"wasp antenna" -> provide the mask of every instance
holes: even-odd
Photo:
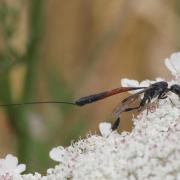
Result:
[[[0,104],[1,107],[16,106],[30,105],[41,104],[64,104],[73,105],[77,106],[78,105],[72,102],[57,101],[38,101],[36,102],[29,102],[15,103],[4,104]]]

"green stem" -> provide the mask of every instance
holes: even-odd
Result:
[[[24,117],[23,109],[14,107],[7,107],[9,108],[5,109],[11,126],[15,133],[17,137],[18,143],[18,147],[17,154],[21,162],[26,163],[27,163],[28,156],[29,152],[29,144],[30,140],[29,131],[29,126]],[[2,94],[1,99],[4,102],[12,102],[12,97],[8,74],[3,74],[5,75],[1,77],[0,86],[0,93]]]
[[[28,37],[27,51],[25,55],[26,61],[27,70],[26,75],[24,82],[23,92],[21,98],[23,100],[28,101],[31,97],[34,90],[34,83],[36,75],[35,72],[36,72],[37,62],[39,38],[40,37],[41,21],[42,8],[43,0],[30,0],[29,3],[29,12],[28,17],[29,17],[28,21],[29,25],[28,30],[29,30],[27,39]],[[9,107],[5,109],[11,126],[13,129],[17,137],[17,154],[20,161],[24,163],[29,164],[30,154],[31,154],[30,150],[30,146],[32,145],[31,137],[27,115],[25,107]],[[10,83],[8,71],[4,72],[6,73],[1,74],[0,81],[0,98],[2,102],[7,103],[13,103],[12,97],[12,93],[13,89],[11,88]],[[7,61],[10,53],[9,50],[9,39],[5,29],[4,35],[5,41],[5,45],[7,49],[4,56],[4,61]],[[2,17],[3,23],[6,23],[6,19]],[[19,58],[13,57],[17,60]]]
[[[24,85],[24,90],[23,99],[25,100],[29,100],[31,97],[34,91],[34,83],[36,76],[36,72],[38,51],[39,42],[41,29],[42,22],[41,24],[42,12],[42,0],[31,0],[29,6],[29,25],[28,30],[29,28],[29,33],[28,38],[29,40],[27,48],[27,55],[26,53],[27,61],[27,70]]]
[[[42,0],[31,0],[29,6],[29,21],[28,19],[29,24],[28,31],[29,29],[28,35],[28,39],[29,41],[27,45],[26,61],[26,65],[27,69],[26,74],[24,81],[24,85],[23,89],[22,98],[23,101],[29,101],[31,98],[35,90],[34,91],[34,86],[36,78],[36,69],[38,62],[38,48],[40,37],[41,22],[42,8]],[[19,158],[24,161],[25,160],[26,160],[26,164],[29,164],[29,159],[30,161],[29,155],[30,157],[31,152],[29,152],[29,146],[33,146],[32,142],[30,138],[30,134],[28,128],[28,122],[25,106],[21,114],[22,128],[21,131],[23,137],[19,137],[19,146],[18,150]],[[23,131],[23,126],[27,127]],[[23,117],[24,121],[22,121]]]

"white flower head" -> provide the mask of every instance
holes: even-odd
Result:
[[[112,131],[111,127],[111,123],[103,122],[104,123],[100,123],[99,126],[100,133],[101,133],[103,137],[107,137]]]
[[[121,79],[121,83],[122,87],[140,87],[140,85],[138,81],[136,80],[126,78],[122,78],[124,79]],[[141,90],[132,90],[134,91],[130,91],[128,92],[133,94]]]
[[[0,159],[0,177],[11,177],[15,179],[15,178],[20,177],[20,175],[24,170],[25,172],[26,166],[23,164],[19,164],[18,166],[18,159],[14,156],[10,154],[8,155],[3,159]]]
[[[172,75],[176,77],[179,77],[180,75],[180,52],[175,52],[177,53],[173,53],[170,57],[165,59],[165,63],[166,67],[170,70]]]
[[[51,159],[55,161],[60,162],[62,161],[62,157],[65,155],[65,151],[66,152],[64,148],[60,146],[60,147],[53,148],[50,152],[49,155]]]
[[[138,87],[139,86],[139,82],[136,80],[125,78],[124,77],[121,81],[121,85],[124,87]]]
[[[140,82],[139,81],[126,78],[123,78],[121,81],[121,85],[124,87],[147,87],[153,82],[149,80],[145,80]],[[128,92],[133,94],[142,90],[140,89],[138,90],[137,90],[130,91]]]
[[[28,174],[22,175],[23,180],[47,180],[46,177],[42,177],[42,175],[36,172],[34,174],[30,174],[32,173]],[[18,179],[17,178],[17,180],[18,180]]]

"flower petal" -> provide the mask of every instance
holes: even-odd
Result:
[[[147,87],[151,85],[149,84],[153,83],[149,80],[143,80],[145,81],[141,81],[140,84],[141,87]]]
[[[139,82],[136,80],[132,80],[127,78],[123,78],[121,81],[121,85],[124,87],[138,87],[139,86]]]
[[[15,172],[18,174],[20,174],[26,170],[26,165],[24,164],[20,164],[16,167]]]
[[[57,148],[53,148],[50,152],[49,155],[52,160],[60,162],[62,161],[62,158],[65,154],[65,149],[62,147],[55,147]]]
[[[7,169],[12,170],[16,169],[17,165],[18,165],[18,161],[17,157],[14,156],[10,154],[8,154],[5,158],[5,165]]]
[[[177,53],[173,53],[170,57],[165,59],[165,64],[167,68],[171,71],[172,75],[176,76],[180,76],[180,52],[175,52]]]
[[[112,132],[111,125],[110,123],[104,122],[102,123],[100,123],[99,126],[100,134],[101,132],[102,136],[106,137]]]

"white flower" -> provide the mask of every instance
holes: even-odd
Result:
[[[152,85],[153,81],[147,80],[146,80],[139,82],[136,80],[129,79],[127,78],[123,78],[121,81],[121,85],[124,87],[148,87],[151,83]],[[137,90],[130,91],[128,92],[133,94],[139,91],[141,91],[141,89]]]
[[[25,171],[26,167],[24,164],[19,164],[18,166],[18,161],[16,157],[10,154],[8,155],[3,159],[0,159],[0,180],[3,177],[7,179],[9,178],[13,178],[16,179],[20,178],[20,174],[24,171]]]
[[[55,147],[57,148],[53,148],[50,152],[49,155],[52,160],[59,162],[61,162],[64,155],[65,155],[65,151],[63,147]]]
[[[111,127],[111,123],[103,122],[104,123],[100,123],[99,126],[100,134],[101,132],[102,136],[107,137],[109,134],[110,136],[110,134],[112,131]]]
[[[124,87],[139,87],[139,82],[136,80],[129,79],[127,78],[123,78],[121,81],[121,85]]]
[[[42,177],[41,174],[37,173],[36,172],[33,176],[33,174],[28,174],[22,175],[23,180],[47,180],[46,177]]]
[[[180,76],[180,52],[175,52],[177,53],[173,53],[170,57],[165,59],[165,64],[167,68],[171,71],[172,75],[176,76],[176,77]]]

